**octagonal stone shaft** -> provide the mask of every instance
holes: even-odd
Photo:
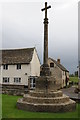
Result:
[[[48,22],[47,13],[47,9],[51,8],[51,6],[47,6],[47,2],[45,2],[45,8],[41,9],[43,12],[45,9],[45,13],[44,26],[44,64],[47,65],[48,63]]]

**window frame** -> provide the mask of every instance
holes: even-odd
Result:
[[[9,83],[10,82],[10,78],[8,77],[3,77],[3,83]]]
[[[51,62],[50,64],[50,68],[54,68],[54,63]]]
[[[35,77],[30,77],[30,89],[35,89],[35,85],[36,85],[35,81]]]
[[[4,64],[3,67],[4,70],[8,70],[8,64]]]
[[[19,77],[14,77],[14,83],[21,83],[21,78]]]
[[[65,76],[65,71],[63,71],[63,76]]]
[[[21,64],[17,64],[16,67],[17,70],[20,70],[21,68]]]

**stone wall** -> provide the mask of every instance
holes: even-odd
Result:
[[[20,96],[18,95],[23,96],[23,94],[28,92],[28,86],[20,85],[6,85],[2,84],[4,85],[0,86],[1,89],[2,87],[2,93],[5,94],[13,95],[17,95]]]
[[[69,77],[69,72],[67,72],[63,70],[60,68],[59,67],[55,62],[50,59],[48,61],[48,64],[50,68],[51,73],[51,77],[52,76],[56,79],[59,84],[61,84],[61,88],[65,87],[66,85],[66,74],[68,79]],[[50,67],[50,62],[51,63],[54,63],[54,66],[53,67]],[[69,80],[67,84],[68,86],[69,84]],[[66,73],[65,74],[65,72],[66,72]]]

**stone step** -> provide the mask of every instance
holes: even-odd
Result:
[[[37,97],[47,97],[45,96],[52,97],[61,97],[63,95],[62,91],[53,91],[48,93],[44,92],[37,91],[39,92],[35,91],[31,91],[29,92],[30,96]],[[26,95],[25,93],[24,97],[28,96]]]
[[[23,101],[23,98],[22,98],[18,100],[17,103],[17,108],[20,109],[29,111],[40,112],[44,112],[42,111],[47,112],[65,112],[74,111],[76,108],[76,104],[73,100],[69,99],[69,101],[65,103],[61,103],[53,104],[50,103],[46,104],[47,103],[43,104],[45,103],[42,104],[38,103],[36,104]]]
[[[55,104],[60,103],[64,103],[69,101],[69,97],[65,95],[64,95],[61,97],[54,97],[56,98],[50,97],[33,97],[28,94],[26,97],[23,97],[23,101],[25,101],[31,103],[35,103],[33,104],[38,103],[45,104],[46,103],[50,104],[54,104],[57,103]]]

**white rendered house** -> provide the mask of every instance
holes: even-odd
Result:
[[[0,60],[0,79],[1,77],[0,82],[0,84],[5,85],[18,85],[22,86],[20,85],[28,86],[28,79],[32,78],[31,79],[31,87],[33,87],[34,78],[39,76],[40,74],[40,62],[37,52],[35,48],[24,48],[22,49],[8,49],[0,51],[1,53],[2,51],[2,60]]]

